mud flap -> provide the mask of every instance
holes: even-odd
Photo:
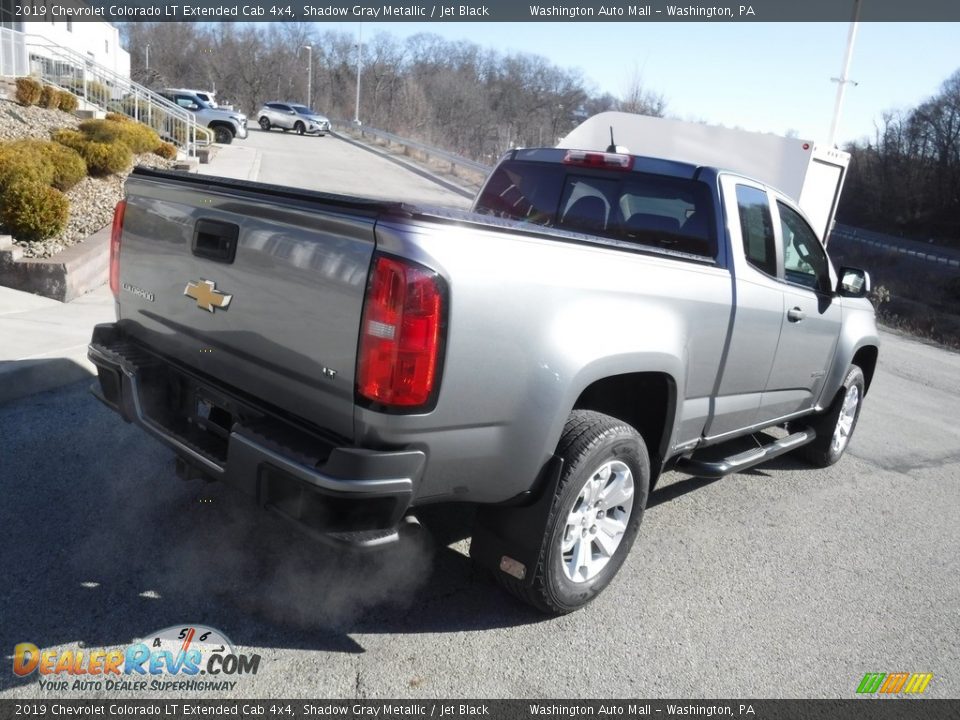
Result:
[[[564,464],[563,458],[553,455],[545,465],[535,486],[534,499],[526,504],[511,506],[485,506],[480,508],[477,513],[470,549],[470,554],[474,561],[494,573],[504,572],[527,586],[532,586],[537,564],[544,544],[547,524]]]

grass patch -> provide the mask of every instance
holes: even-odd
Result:
[[[870,272],[875,290],[873,298],[879,322],[886,326],[939,344],[952,349],[960,350],[960,279],[957,268],[933,263],[850,240],[834,238],[829,245],[830,255],[836,266],[843,265],[863,268]]]

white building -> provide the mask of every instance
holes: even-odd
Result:
[[[14,76],[34,73],[39,74],[39,64],[57,59],[63,61],[67,53],[93,63],[124,78],[130,78],[130,57],[128,52],[121,47],[118,29],[106,22],[81,21],[77,22],[56,18],[51,13],[37,20],[24,21],[15,15],[15,7],[23,4],[14,0],[0,0],[0,76]]]

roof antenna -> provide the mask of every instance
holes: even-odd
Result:
[[[610,144],[605,151],[609,153],[614,153],[618,152],[616,144],[614,140],[614,133],[613,128],[614,127],[610,126]]]

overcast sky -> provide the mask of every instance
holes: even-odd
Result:
[[[381,31],[400,37],[427,32],[509,52],[527,52],[545,56],[560,66],[579,69],[594,89],[623,95],[636,68],[649,88],[665,95],[668,115],[781,134],[794,129],[803,138],[822,141],[828,135],[837,86],[829,79],[840,75],[850,23],[560,23],[363,23],[364,40]],[[873,135],[873,123],[889,108],[909,108],[935,93],[943,81],[960,67],[960,23],[860,23],[849,77],[859,83],[848,87],[838,135],[839,142]],[[358,23],[323,23],[356,35]]]

